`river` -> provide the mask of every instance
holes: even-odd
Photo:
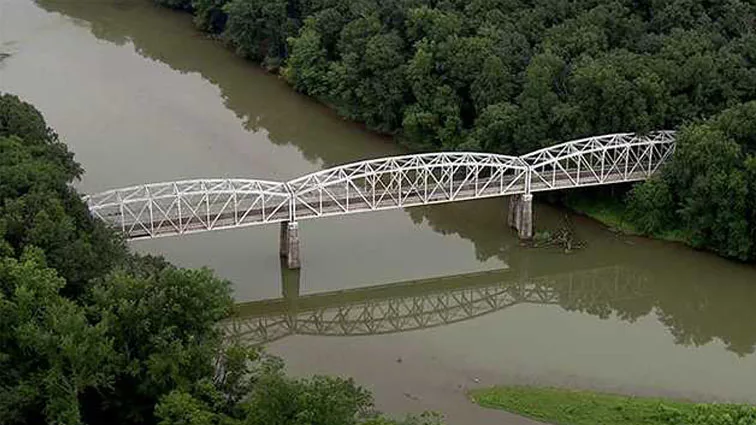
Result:
[[[543,204],[536,205],[536,228],[552,228],[569,219],[587,248],[573,253],[522,247],[505,223],[506,199],[488,200],[339,217],[300,223],[303,267],[299,273],[282,272],[278,252],[278,226],[265,226],[132,243],[134,250],[161,254],[182,267],[208,266],[234,283],[235,297],[243,305],[250,342],[267,343],[268,350],[283,357],[293,374],[328,373],[350,375],[375,392],[378,408],[394,412],[440,410],[454,423],[498,423],[466,402],[463,390],[481,385],[530,383],[705,400],[756,401],[756,269],[673,244],[616,235],[595,222]],[[243,177],[282,180],[337,164],[403,152],[393,142],[334,116],[328,109],[296,93],[281,81],[194,30],[188,15],[160,9],[143,0],[0,0],[0,54],[0,90],[15,93],[36,105],[71,148],[87,171],[78,188],[86,193],[135,184],[198,177]]]

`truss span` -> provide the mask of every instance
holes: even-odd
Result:
[[[113,190],[89,196],[85,199],[92,214],[120,230],[131,239],[148,238],[238,227],[270,222],[285,221],[289,216],[290,195],[285,183],[242,179],[200,179],[188,181],[149,184]]]
[[[109,191],[84,197],[92,214],[119,229],[130,239],[150,238],[313,218],[483,198],[643,180],[655,173],[673,154],[675,145],[674,131],[661,131],[643,135],[625,133],[586,138],[542,149],[520,157],[484,153],[450,152],[418,154],[367,160],[326,169],[285,182],[242,179],[203,179],[142,185]]]
[[[529,192],[536,192],[644,180],[656,172],[674,153],[675,143],[675,133],[671,131],[661,131],[645,135],[626,133],[607,135],[582,139],[538,150],[520,157],[528,166],[530,171],[529,182]]]
[[[492,154],[447,152],[443,153],[419,154],[368,160],[336,167],[313,173],[291,181],[288,184],[292,192],[292,215],[294,220],[359,212],[399,208],[522,193],[525,189],[528,167],[517,157]]]

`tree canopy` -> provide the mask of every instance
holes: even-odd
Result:
[[[419,149],[477,149],[516,154],[538,147],[583,136],[615,132],[675,128],[690,120],[708,117],[732,105],[756,98],[756,70],[754,66],[756,5],[742,0],[712,2],[705,0],[656,1],[619,0],[539,1],[513,0],[389,0],[155,0],[168,6],[193,9],[200,28],[219,33],[240,53],[274,68],[280,67],[292,86],[333,106],[346,117],[366,123],[369,128],[396,135],[411,147]]]
[[[636,187],[629,195],[629,210],[631,218],[645,234],[658,234],[672,231],[680,233],[683,239],[695,247],[711,249],[722,255],[743,260],[756,260],[756,155],[756,102],[749,102],[728,109],[706,121],[689,124],[682,129],[678,136],[675,158],[657,178]]]

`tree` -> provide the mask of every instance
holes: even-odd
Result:
[[[221,335],[215,324],[227,316],[231,306],[229,283],[215,278],[209,270],[180,270],[169,266],[153,274],[136,276],[116,271],[92,288],[90,299],[90,314],[96,321],[108,324],[107,334],[120,354],[115,382],[110,390],[91,395],[93,406],[100,404],[105,407],[96,415],[112,423],[152,423],[154,406],[162,396],[213,375],[213,360],[220,348]]]
[[[569,124],[562,130],[571,137],[604,134],[620,131],[646,132],[664,127],[668,94],[663,80],[651,70],[641,57],[631,53],[619,51],[613,54],[579,62],[575,67],[567,82],[569,96],[567,102],[570,106],[566,119]]]
[[[328,69],[326,57],[326,51],[322,44],[320,34],[313,19],[308,19],[297,38],[289,38],[288,42],[290,46],[291,55],[282,73],[289,83],[293,85],[296,90],[318,97],[325,96],[329,93]]]
[[[302,380],[287,379],[282,373],[268,373],[262,377],[245,406],[248,412],[247,423],[253,425],[354,425],[369,415],[372,404],[372,397],[363,389],[356,386],[353,381],[339,378],[319,376]]]
[[[203,31],[217,34],[222,32],[225,28],[228,16],[224,10],[224,7],[230,0],[192,0],[191,4],[194,11],[194,21],[196,26]]]
[[[669,186],[666,180],[661,178],[653,178],[644,184],[636,185],[628,196],[628,217],[642,233],[650,235],[663,233],[670,230],[677,230],[679,224],[675,220],[675,211],[676,207],[673,195]]]
[[[54,270],[46,267],[42,250],[31,248],[26,250],[19,260],[6,257],[0,259],[0,348],[0,418],[0,422],[7,424],[42,423],[79,424],[82,420],[79,399],[86,390],[105,389],[112,381],[112,363],[115,353],[104,322],[90,323],[83,307],[61,295],[65,282]]]
[[[340,105],[339,111],[345,116],[365,122],[370,128],[385,132],[392,132],[400,127],[404,106],[404,99],[408,91],[405,78],[404,42],[397,32],[382,33],[380,22],[377,15],[373,14],[366,18],[353,21],[343,28],[337,49],[341,60],[333,65],[329,77],[332,87],[330,99]]]
[[[287,14],[288,0],[233,0],[223,7],[228,17],[223,37],[233,46],[240,55],[262,62],[270,68],[277,68],[287,54],[286,41],[288,37],[294,35],[294,27]]]
[[[506,103],[499,103],[488,106],[477,119],[474,130],[470,135],[468,143],[472,143],[471,147],[476,150],[489,151],[496,151],[510,155],[517,155],[525,152],[526,148],[514,136],[518,131],[519,108],[514,104]]]
[[[557,136],[555,129],[559,117],[558,112],[562,107],[562,100],[567,94],[564,80],[566,64],[561,58],[551,52],[544,52],[533,57],[525,72],[525,78],[523,88],[517,100],[520,106],[520,114],[523,123],[527,123],[527,128],[520,129],[514,136],[523,143],[526,149],[537,148],[553,143]]]
[[[58,140],[58,136],[52,129],[48,127],[41,113],[32,105],[23,101],[15,95],[0,93],[0,137],[16,136],[22,139],[29,148],[29,153],[36,157],[42,157],[60,167],[65,171],[64,181],[69,183],[82,175],[83,171],[79,164],[73,160],[73,154],[69,152],[66,146]]]
[[[125,251],[121,240],[101,223],[92,219],[79,195],[68,185],[82,173],[80,166],[73,160],[73,156],[52,129],[48,128],[41,114],[32,106],[11,95],[0,95],[0,121],[4,135],[0,137],[0,220],[3,224],[5,243],[19,256],[27,246],[35,246],[45,251],[46,261],[68,282],[64,292],[79,293],[90,279],[104,275],[115,264],[121,260]]]
[[[752,123],[756,116],[756,106],[753,102],[731,108],[705,122],[688,125],[678,134],[676,151],[673,161],[667,167],[660,180],[653,180],[635,188],[629,199],[631,218],[642,231],[652,234],[678,228],[692,246],[713,250],[724,256],[745,260],[754,260],[754,231],[756,227],[754,197],[754,161],[752,155],[745,155],[752,145],[756,128]]]
[[[491,54],[484,59],[481,67],[481,71],[470,84],[470,93],[476,114],[480,116],[487,107],[496,103],[503,102],[508,102],[512,100],[515,86],[515,81],[513,73],[498,56]]]

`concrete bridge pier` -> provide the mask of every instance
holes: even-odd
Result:
[[[532,204],[533,198],[533,194],[524,194],[511,196],[509,202],[508,221],[508,225],[518,231],[518,237],[522,240],[529,240],[533,238],[533,209]]]
[[[281,222],[280,233],[280,255],[286,259],[286,264],[289,269],[298,269],[301,267],[300,254],[300,247],[298,226],[298,222]]]
[[[518,207],[519,195],[513,195],[508,197],[508,210],[507,225],[511,228],[516,229],[516,214]]]

